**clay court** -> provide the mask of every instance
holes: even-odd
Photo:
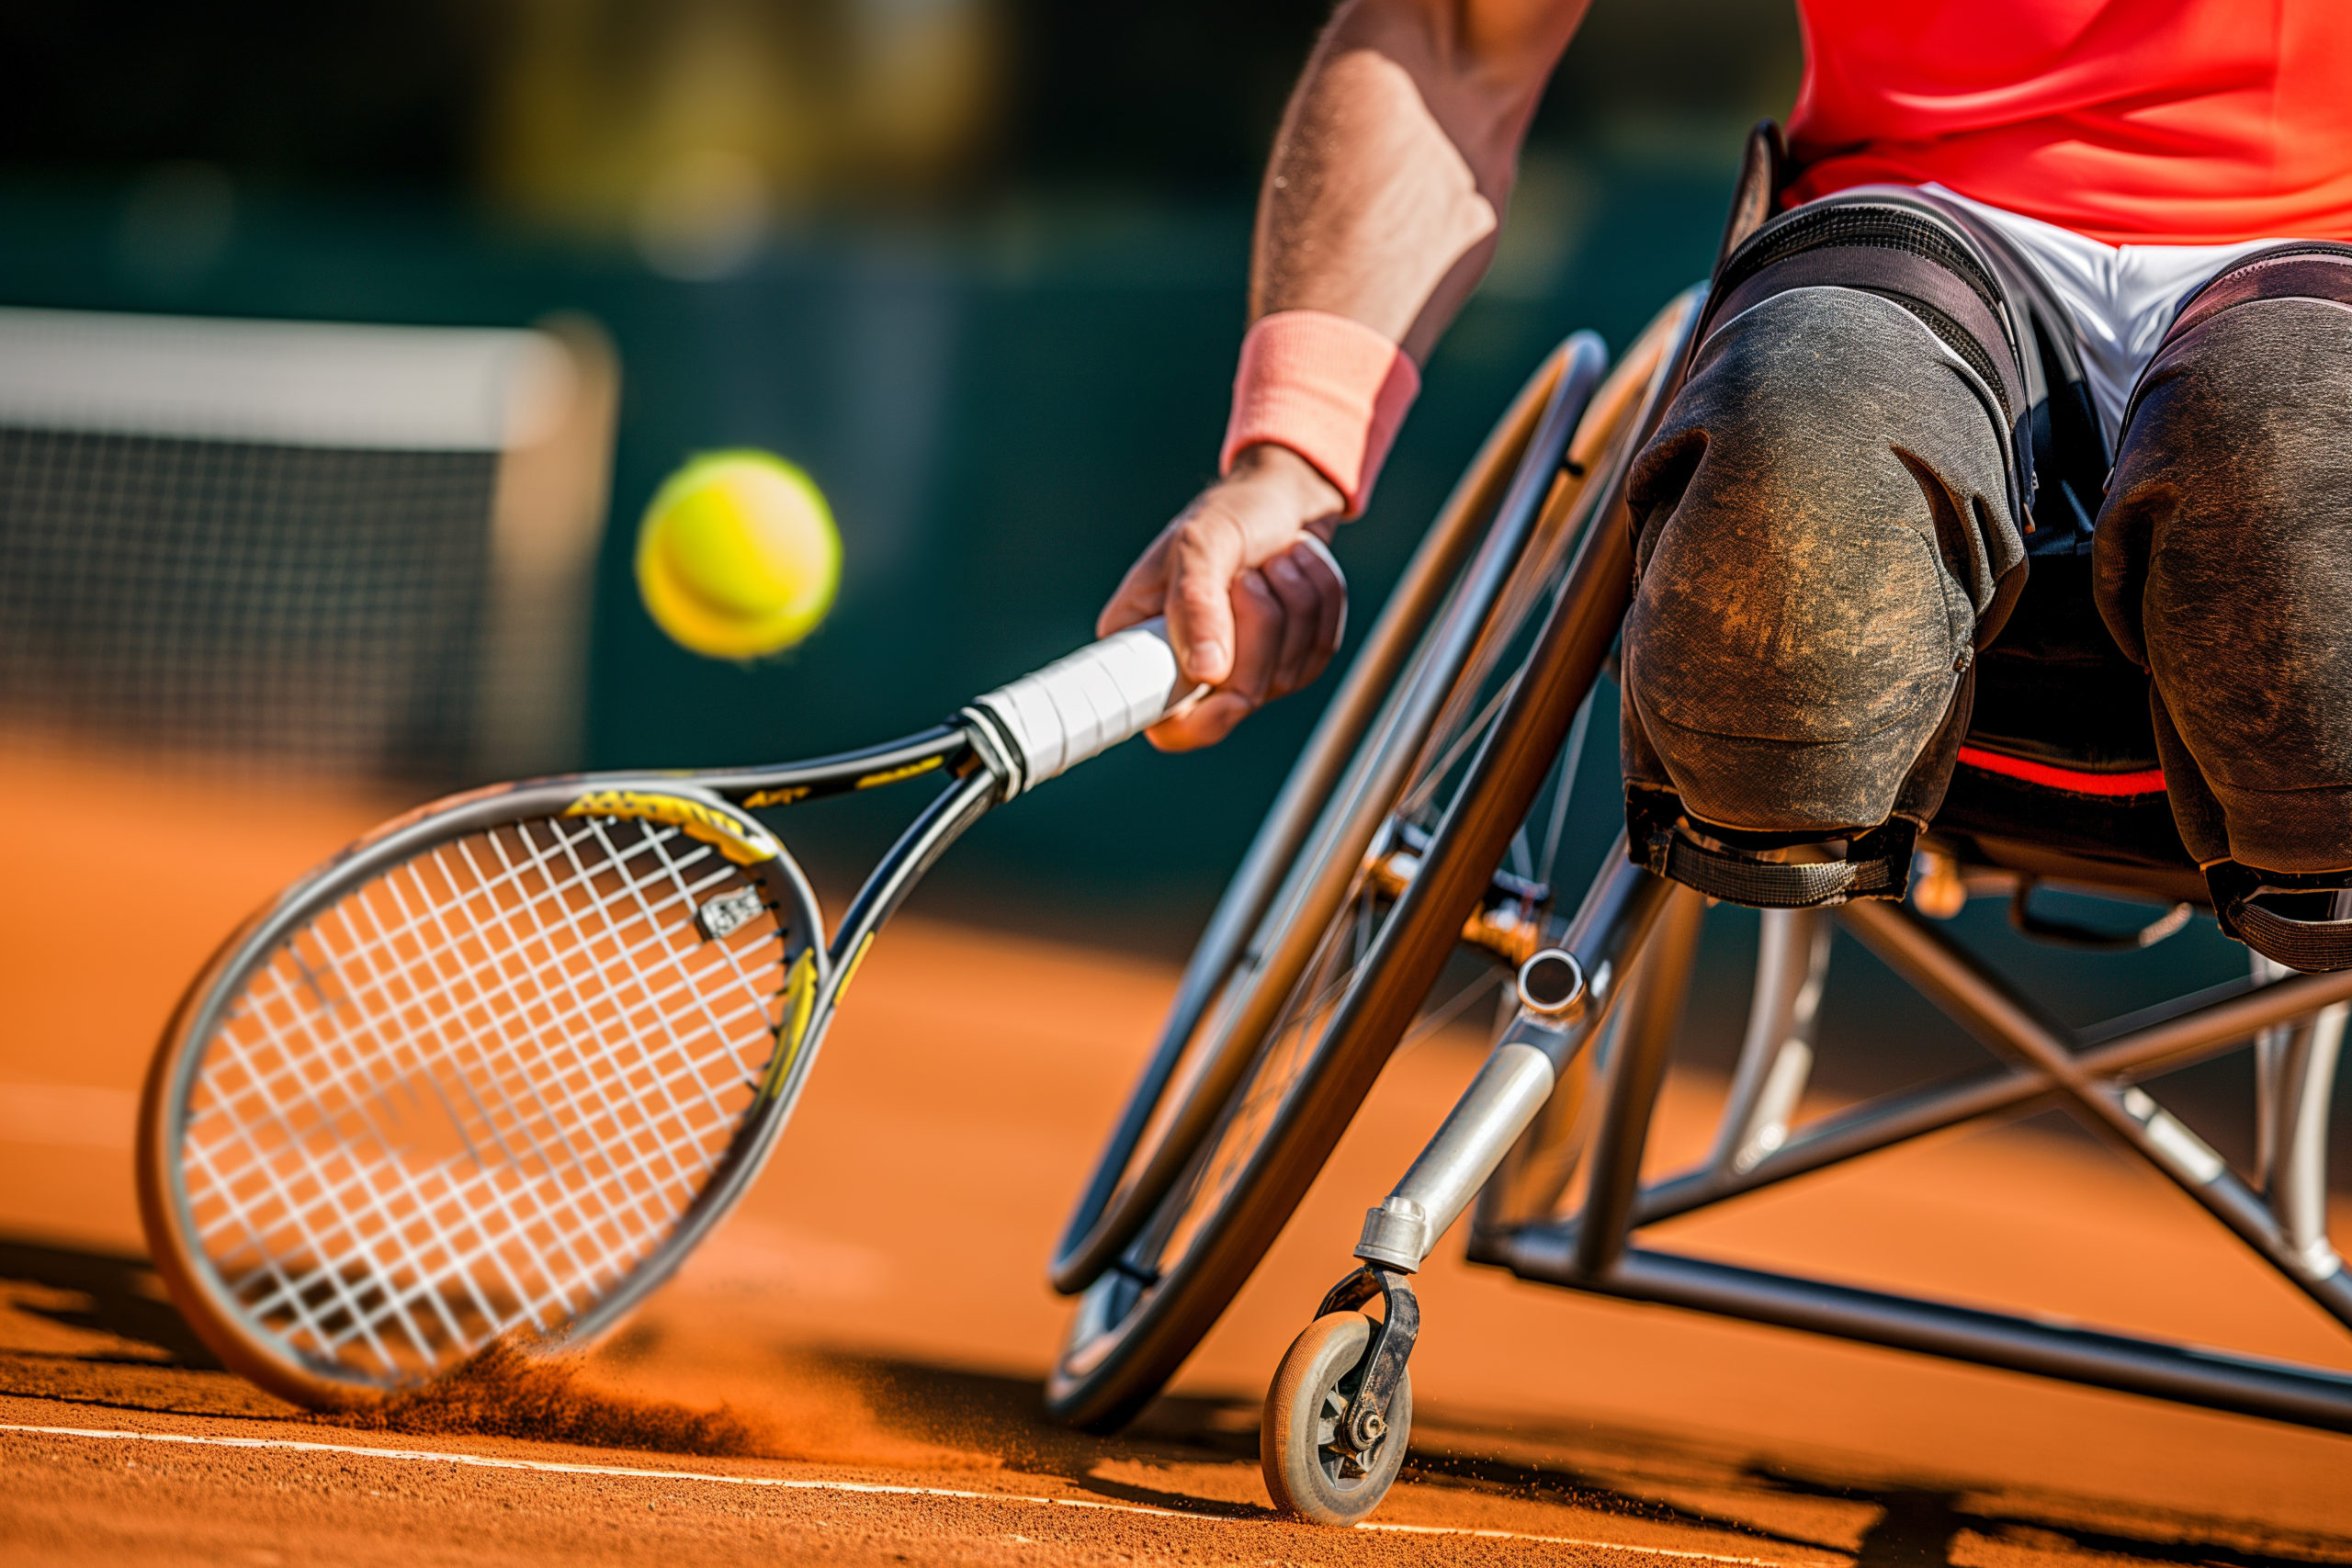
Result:
[[[1413,1449],[1405,1481],[1367,1528],[1328,1531],[1273,1519],[1255,1465],[1257,1400],[1281,1350],[1343,1260],[1355,1216],[1439,1118],[1479,1059],[1476,1038],[1442,1033],[1403,1053],[1264,1269],[1164,1399],[1118,1438],[1080,1437],[1042,1418],[1038,1385],[1063,1320],[1040,1263],[1176,980],[1172,965],[924,919],[921,905],[881,942],[777,1156],[743,1207],[642,1314],[576,1366],[487,1371],[370,1427],[331,1424],[280,1404],[218,1368],[164,1302],[141,1258],[128,1153],[139,1073],[181,981],[241,912],[383,812],[379,798],[243,792],[20,743],[0,762],[0,788],[20,801],[78,797],[73,815],[14,850],[0,939],[8,1082],[0,1086],[1,1547],[10,1563],[731,1562],[2041,1563],[2352,1562],[2352,1438],[1518,1284],[1442,1247],[1425,1280]],[[2351,1368],[2340,1334],[2217,1235],[2173,1191],[2087,1143],[2028,1128],[1951,1139],[1799,1182],[1668,1234],[1690,1249]],[[1702,1140],[1719,1082],[1690,1073],[1669,1086],[1661,1158]],[[85,932],[121,932],[97,964]]]

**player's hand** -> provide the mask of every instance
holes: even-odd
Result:
[[[1098,637],[1161,615],[1186,684],[1212,687],[1205,696],[1146,731],[1152,744],[1164,750],[1187,750],[1217,742],[1255,708],[1314,682],[1338,648],[1346,607],[1346,584],[1317,543],[1327,546],[1346,508],[1343,496],[1318,470],[1285,447],[1262,444],[1241,451],[1231,474],[1204,491],[1145,550],[1098,617]]]

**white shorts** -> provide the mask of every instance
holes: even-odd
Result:
[[[2129,396],[2185,297],[2226,266],[2253,251],[2283,243],[2276,238],[2224,245],[2107,244],[2065,229],[1961,196],[1937,184],[1917,187],[1965,209],[2001,232],[2062,303],[2069,316],[2088,387],[2110,451],[2116,450]]]

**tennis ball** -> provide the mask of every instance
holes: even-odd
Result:
[[[834,521],[821,491],[802,469],[771,454],[747,449],[699,455],[676,472],[657,491],[640,525],[635,564],[641,597],[654,621],[681,646],[713,658],[749,660],[780,651],[803,640],[820,625],[834,600],[840,574],[841,545]]]

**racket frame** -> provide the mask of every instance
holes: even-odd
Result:
[[[662,821],[716,847],[758,886],[782,928],[785,976],[805,956],[815,971],[804,1021],[787,1006],[776,1049],[790,1058],[741,1120],[718,1169],[658,1244],[584,1313],[526,1344],[535,1352],[583,1348],[625,1319],[724,1220],[760,1174],[799,1097],[834,1010],[876,932],[939,856],[988,810],[1018,792],[1020,781],[985,713],[968,708],[946,723],[881,745],[775,766],[695,771],[579,773],[489,786],[429,803],[383,824],[288,887],[229,936],[187,990],[168,1023],[142,1089],[136,1149],[137,1195],[154,1265],[171,1300],[223,1364],[279,1396],[317,1410],[366,1406],[396,1389],[308,1354],[248,1314],[198,1242],[180,1154],[189,1100],[208,1046],[248,977],[336,900],[437,846],[501,826],[574,813]],[[951,779],[871,871],[829,939],[814,888],[779,839],[750,814],[897,784],[935,773]],[[599,795],[616,809],[597,810]]]

